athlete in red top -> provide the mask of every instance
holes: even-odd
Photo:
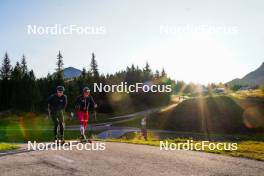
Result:
[[[97,105],[94,101],[92,96],[90,94],[90,89],[87,87],[86,86],[83,90],[83,91],[82,95],[79,96],[76,101],[76,105],[77,115],[80,121],[80,127],[81,137],[81,141],[86,140],[86,138],[85,134],[86,128],[89,118],[89,109],[93,109],[97,107]],[[87,141],[91,142],[90,140]]]

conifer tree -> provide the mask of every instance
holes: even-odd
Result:
[[[57,60],[56,67],[57,65],[56,72],[57,70],[56,74],[56,78],[55,76],[56,82],[58,84],[62,84],[63,82],[64,77],[63,70],[63,65],[64,65],[63,61],[63,57],[60,51],[59,52],[57,56]]]
[[[93,52],[92,55],[91,64],[90,64],[92,76],[93,76],[95,80],[99,78],[99,74],[97,62],[95,59],[95,55]]]
[[[11,63],[10,65],[10,60],[8,55],[6,51],[3,61],[2,66],[0,72],[1,70],[1,77],[3,80],[7,80],[10,79],[12,68]]]

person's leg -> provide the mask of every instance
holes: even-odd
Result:
[[[84,120],[82,123],[82,136],[84,140],[86,139],[85,130],[86,126],[86,122]]]
[[[89,119],[89,114],[87,111],[84,115],[84,135],[85,133]],[[89,143],[93,143],[92,142],[89,138],[88,141]],[[86,138],[86,137],[85,136],[85,138]]]
[[[89,116],[88,112],[85,112],[84,115],[84,132],[86,129],[89,118]]]
[[[147,130],[148,129],[144,128],[144,139],[147,140]]]
[[[62,111],[58,113],[59,126],[60,130],[60,139],[63,140],[64,140],[64,126],[65,128],[64,120],[64,116]]]
[[[84,127],[83,123],[85,122],[81,121],[80,128],[81,137],[84,138]]]
[[[84,133],[86,131],[87,121],[83,121],[83,123]]]
[[[59,123],[57,118],[56,113],[51,113],[51,118],[53,122],[54,127],[53,132],[54,130],[54,140],[57,140],[58,138],[57,134],[58,136],[58,127]]]
[[[79,111],[78,110],[77,115],[78,116],[80,123],[80,130],[81,138],[83,138],[84,131],[83,122],[83,112]]]

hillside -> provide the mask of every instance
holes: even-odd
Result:
[[[163,112],[156,113],[148,117],[147,124],[148,128],[155,129],[173,130],[177,131],[188,132],[196,132],[201,133],[205,132],[212,133],[233,134],[237,134],[252,133],[263,131],[264,127],[264,101],[249,100],[245,99],[244,100],[231,97],[227,96],[213,96],[215,97],[196,98],[187,100],[181,103],[173,109]],[[137,120],[124,123],[119,125],[123,126],[135,126],[140,127],[140,119]]]
[[[247,86],[247,85],[251,86],[260,85],[264,84],[264,63],[262,63],[262,65],[254,71],[253,71],[249,73],[241,79],[238,78],[231,81],[227,83],[227,84],[231,86],[236,85],[240,85],[244,86],[243,85]]]

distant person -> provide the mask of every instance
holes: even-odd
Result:
[[[141,136],[143,136],[146,141],[147,139],[147,133],[146,122],[147,118],[145,117],[141,119]]]
[[[81,95],[77,97],[76,103],[75,107],[77,112],[77,117],[79,118],[80,124],[80,134],[81,132],[80,138],[81,142],[85,142],[87,140],[86,137],[85,133],[87,125],[89,118],[89,110],[97,108],[97,104],[95,103],[93,98],[90,94],[90,89],[87,87],[86,86],[83,90]],[[88,142],[90,143],[92,142],[89,138]]]
[[[65,90],[63,86],[57,86],[56,91],[57,91],[56,93],[51,95],[48,99],[48,108],[49,118],[50,116],[54,124],[54,138],[56,143],[59,143],[59,140],[61,140],[61,143],[64,143],[64,125],[65,127],[64,120],[64,112],[66,108],[67,104],[67,97],[68,96],[64,95],[64,90]],[[59,127],[60,135],[61,136],[58,136],[58,129]]]

